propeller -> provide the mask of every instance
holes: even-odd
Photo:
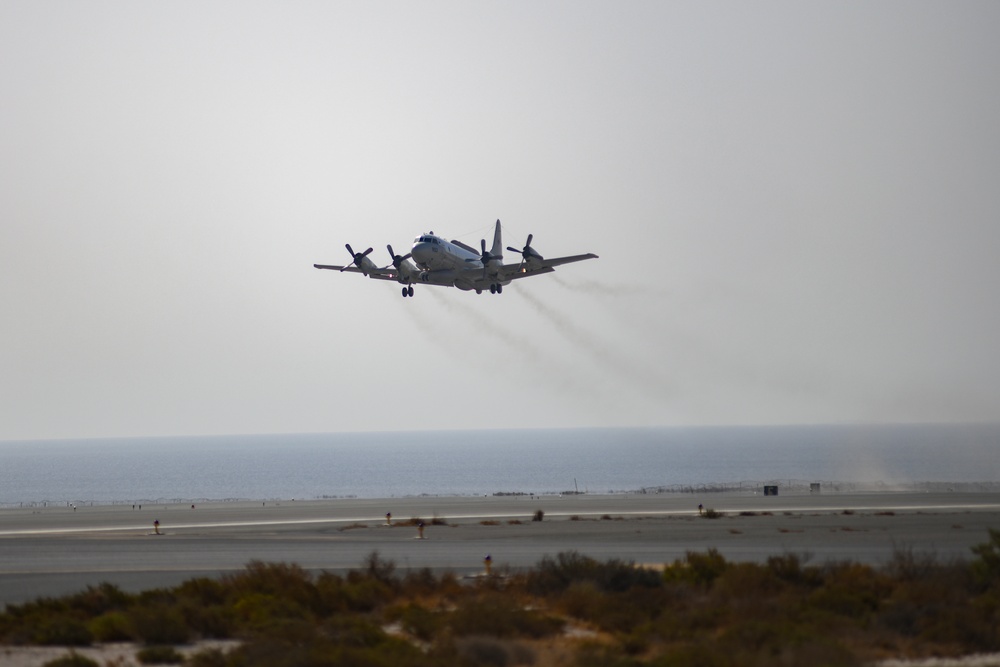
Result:
[[[530,246],[533,238],[533,235],[529,233],[525,246],[520,250],[508,246],[507,250],[521,254],[522,258],[522,262],[525,262],[532,258],[540,260],[543,259],[541,255]]]
[[[486,280],[489,262],[496,260],[502,260],[502,255],[498,256],[493,255],[492,253],[486,250],[486,243],[485,239],[481,239],[481,256],[479,260],[469,259],[465,261],[470,262],[481,261],[483,265],[483,279]]]
[[[411,257],[411,253],[401,256],[395,254],[391,246],[392,245],[387,245],[387,249],[392,259],[392,263],[393,267],[399,270],[402,262],[410,258]]]
[[[352,263],[340,269],[341,273],[352,265],[356,265],[360,269],[364,270],[360,261],[374,250],[370,247],[365,251],[361,253],[355,253],[349,243],[344,246],[352,256]]]

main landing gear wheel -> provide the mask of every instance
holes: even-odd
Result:
[[[502,285],[496,284],[491,284],[490,286],[490,290],[491,294],[498,294],[502,293]]]
[[[414,293],[414,290],[412,286],[406,286],[402,288],[402,295],[405,299],[405,297],[412,297]]]

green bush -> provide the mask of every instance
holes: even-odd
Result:
[[[94,638],[85,623],[77,618],[66,615],[57,615],[39,619],[34,632],[34,642],[41,645],[62,646],[89,646]]]
[[[94,639],[99,642],[111,642],[128,641],[134,639],[131,623],[126,613],[119,611],[109,611],[89,621],[88,627]]]
[[[227,590],[227,598],[239,600],[255,594],[293,601],[298,605],[307,609],[312,609],[319,605],[318,593],[310,574],[299,565],[286,563],[268,563],[255,560],[249,562],[243,571],[223,578],[223,583]]]
[[[1000,530],[989,529],[989,541],[972,547],[972,553],[978,557],[972,563],[972,572],[981,585],[987,586],[1000,584]]]
[[[677,560],[670,566],[664,569],[663,578],[667,583],[686,583],[704,586],[709,586],[720,576],[725,572],[729,565],[723,556],[715,548],[710,548],[706,553],[687,552],[684,561]]]
[[[184,656],[171,646],[149,646],[138,651],[137,656],[140,663],[145,664],[178,664],[184,662]]]
[[[227,661],[226,654],[221,650],[217,648],[210,648],[199,651],[188,657],[184,667],[227,667]]]
[[[161,605],[156,605],[148,607],[135,607],[130,612],[131,624],[134,637],[148,645],[185,644],[191,639],[192,633],[181,613],[176,607]]]
[[[456,639],[455,646],[459,664],[464,665],[495,667],[506,667],[510,665],[527,665],[534,664],[536,657],[533,650],[521,643],[507,640],[501,640],[491,637],[470,636]]]
[[[616,559],[601,562],[573,551],[558,553],[555,558],[545,555],[527,576],[527,588],[533,593],[543,595],[565,591],[573,582],[591,581],[599,590],[606,592],[623,592],[635,587],[657,587],[662,585],[661,575],[655,571],[637,567],[631,562],[626,562]]]
[[[405,606],[396,608],[387,613],[387,619],[399,622],[404,631],[423,641],[430,641],[437,637],[446,626],[447,620],[447,614],[429,610],[418,604],[410,603]]]
[[[449,614],[448,625],[456,636],[477,635],[510,638],[516,637],[539,638],[549,636],[560,631],[565,623],[561,620],[547,615],[539,611],[525,608],[509,595],[496,592],[489,591],[471,599],[465,601]]]
[[[71,651],[69,654],[44,663],[43,667],[100,667],[96,661]]]

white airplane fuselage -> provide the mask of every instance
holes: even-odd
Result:
[[[481,276],[484,269],[481,255],[471,249],[446,240],[430,232],[417,237],[411,249],[411,257],[420,270],[418,281],[424,283],[453,286],[462,290],[480,290],[481,286],[477,286],[472,280]],[[509,284],[510,280],[493,279],[493,283],[505,285]],[[490,272],[490,267],[486,267],[486,274],[493,277],[497,271]]]
[[[473,268],[482,268],[479,254],[472,252],[453,244],[446,240],[429,233],[416,238],[411,249],[411,257],[420,269],[431,271],[435,271],[451,269],[459,270]]]

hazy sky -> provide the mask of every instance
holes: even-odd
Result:
[[[997,420],[1000,416],[1000,3],[994,2],[574,2],[0,2],[0,439],[145,435],[524,427]],[[346,242],[387,264],[386,243],[404,253],[418,233],[429,231],[476,246],[500,217],[506,245],[522,246],[529,232],[542,255],[595,252],[601,257],[512,285],[499,296],[417,286],[415,299],[401,299],[397,285],[312,268],[312,263],[347,263]]]

